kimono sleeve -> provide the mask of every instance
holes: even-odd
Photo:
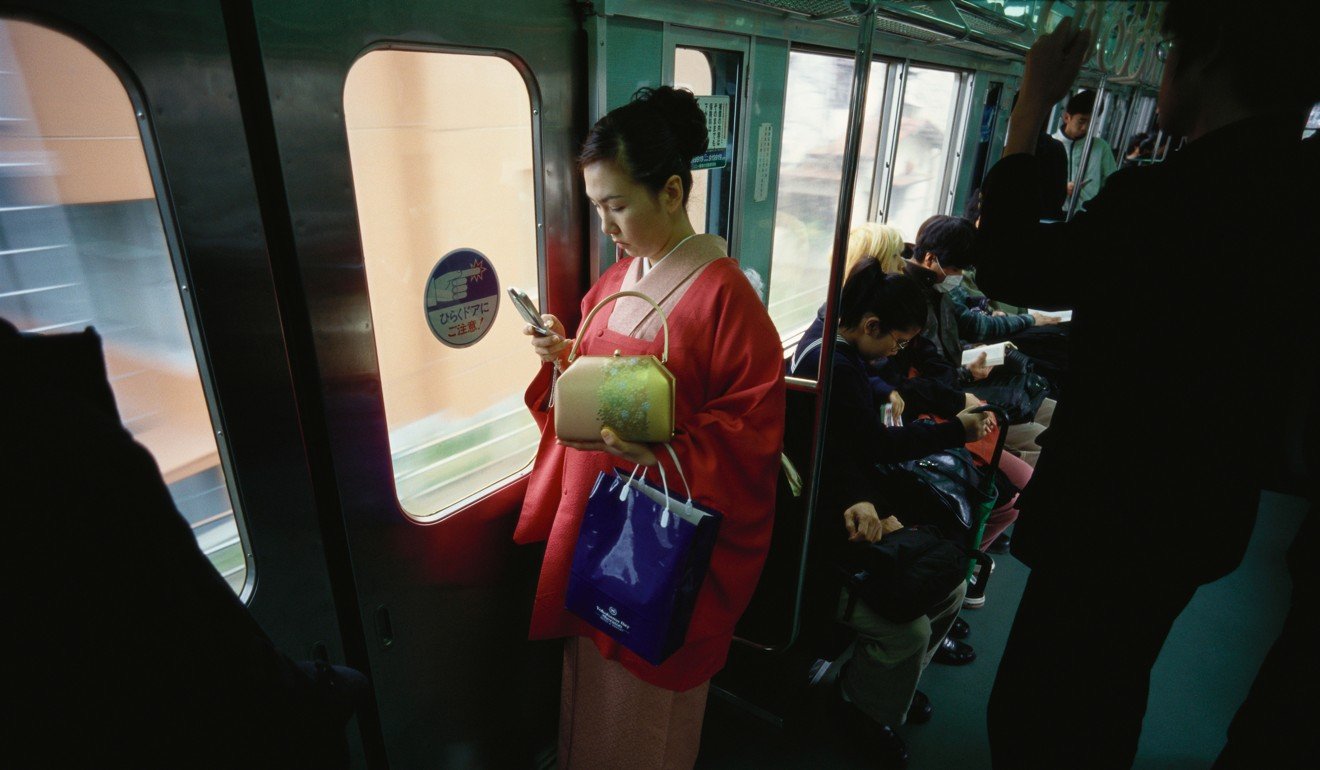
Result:
[[[735,537],[740,527],[750,525],[761,532],[740,545],[750,548],[767,548],[783,439],[785,411],[784,363],[781,340],[760,299],[734,265],[724,277],[710,309],[713,338],[706,382],[679,386],[700,388],[705,392],[698,399],[704,404],[679,424],[671,444],[684,467],[695,500],[725,514],[721,538],[728,534]],[[668,473],[672,462],[667,451],[656,454]],[[764,536],[765,543],[754,543]]]

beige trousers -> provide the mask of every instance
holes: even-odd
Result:
[[[853,607],[851,616],[847,611],[851,600],[846,589],[840,597],[839,617],[858,633],[850,659],[841,676],[841,686],[851,701],[878,723],[895,727],[903,724],[921,676],[957,617],[966,593],[966,582],[960,582],[956,588],[926,614],[906,623],[891,621],[875,612],[859,599]]]
[[[558,767],[562,770],[690,770],[697,759],[709,681],[680,694],[639,680],[617,662],[602,657],[592,640],[572,636],[565,641],[562,680]]]
[[[1045,398],[1038,410],[1032,422],[1008,426],[1006,440],[1006,447],[1034,468],[1040,453],[1040,447],[1036,442],[1036,438],[1049,427],[1053,412],[1057,404],[1053,399]]]

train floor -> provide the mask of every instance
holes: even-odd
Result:
[[[1226,729],[1283,622],[1288,603],[1289,579],[1282,559],[1305,514],[1304,500],[1266,493],[1245,561],[1235,573],[1200,589],[1175,625],[1152,674],[1152,691],[1135,769],[1179,770],[1209,767],[1223,745]],[[986,606],[963,614],[970,624],[977,660],[961,668],[932,664],[920,683],[934,705],[934,717],[928,724],[900,728],[910,746],[912,770],[973,770],[990,767],[984,720],[985,704],[1029,569],[1009,555],[999,555]],[[875,765],[852,739],[829,726],[819,707],[808,727],[794,735],[742,710],[725,698],[711,695],[698,768],[705,770],[738,770],[742,768],[869,768]]]

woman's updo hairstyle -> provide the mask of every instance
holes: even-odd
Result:
[[[580,168],[601,160],[613,161],[636,181],[657,194],[672,175],[681,179],[685,206],[692,185],[691,160],[707,150],[708,140],[705,116],[689,90],[663,86],[658,88],[643,87],[635,92],[630,102],[609,112],[594,125],[583,143],[577,161]]]
[[[845,281],[839,305],[839,325],[844,328],[857,327],[868,313],[876,316],[883,331],[888,332],[924,328],[927,318],[927,304],[921,288],[916,281],[904,274],[885,274],[876,258],[868,257],[859,261]]]

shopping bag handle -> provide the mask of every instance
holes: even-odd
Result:
[[[647,295],[636,291],[626,290],[612,294],[603,299],[592,308],[579,328],[577,336],[574,340],[568,358],[570,365],[576,358],[579,345],[586,332],[587,327],[600,309],[607,304],[622,297],[630,296],[644,300],[654,308],[661,319],[664,331],[663,353],[661,359],[661,364],[666,364],[669,350],[669,329],[666,315],[660,305]]]
[[[687,495],[686,505],[689,509],[693,504],[693,500],[690,487],[681,464],[670,444],[664,443],[664,447],[672,459],[682,481]],[[660,524],[662,528],[668,526],[670,510],[670,497],[666,474],[663,465],[657,461],[656,467],[660,475],[665,497],[665,507]],[[639,463],[629,475],[628,479],[629,485],[638,478],[640,473],[640,478],[645,479],[646,467]],[[621,494],[621,500],[626,494],[627,486]]]

